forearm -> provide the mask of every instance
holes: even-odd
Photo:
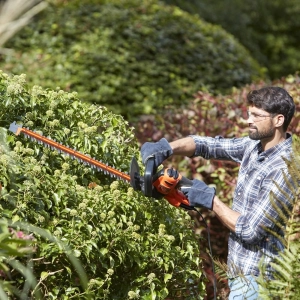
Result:
[[[237,220],[240,215],[240,213],[236,212],[231,209],[226,205],[216,196],[215,195],[213,202],[213,207],[212,209],[223,224],[230,230],[234,232],[235,232],[235,227]],[[190,157],[194,155],[195,154],[196,146],[194,139],[191,137],[186,137],[169,143],[173,151],[173,155],[182,155]]]
[[[190,157],[194,155],[196,147],[195,143],[192,137],[188,137],[184,138],[170,142],[170,145],[173,150],[173,155],[181,155]]]
[[[235,225],[236,227],[237,220],[240,215],[241,214],[231,209],[226,205],[216,196],[215,195],[213,202],[213,206],[212,210],[216,213],[217,216],[220,220],[230,231],[235,232]]]

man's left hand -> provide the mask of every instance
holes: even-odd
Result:
[[[207,185],[202,181],[196,179],[192,180],[193,184],[191,187],[182,187],[181,190],[186,197],[188,198],[190,205],[190,206],[199,207],[204,207],[208,209],[212,210],[213,202],[213,200],[215,196],[215,189],[210,187]]]

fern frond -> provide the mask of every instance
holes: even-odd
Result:
[[[292,197],[289,197],[284,191],[280,190],[286,197],[287,203],[283,203],[278,200],[274,194],[270,195],[270,200],[274,208],[279,215],[281,219],[280,223],[270,216],[267,216],[277,229],[281,229],[284,233],[284,237],[279,236],[278,230],[270,228],[264,228],[267,232],[277,238],[285,247],[284,251],[279,252],[279,256],[272,262],[270,264],[274,270],[273,276],[274,280],[267,280],[264,278],[265,270],[265,266],[261,264],[259,268],[261,273],[257,282],[260,284],[259,297],[266,300],[277,299],[293,300],[300,299],[300,227],[300,216],[299,214],[300,200],[300,139],[295,139],[296,141],[293,146],[293,154],[290,160],[283,158],[287,165],[289,173],[292,177],[292,181],[285,176],[284,178],[287,185],[292,193]],[[292,206],[292,210],[289,206],[289,202]],[[283,228],[282,223],[286,224]],[[275,183],[278,189],[280,187]]]
[[[227,275],[228,267],[226,263],[219,261],[221,260],[216,259],[214,260],[215,266],[215,271],[219,278],[219,280],[227,279]]]

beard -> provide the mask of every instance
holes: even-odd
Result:
[[[259,140],[268,139],[273,137],[275,133],[275,128],[274,128],[270,126],[270,127],[259,131],[257,128],[258,127],[250,127],[256,131],[249,131],[249,138],[253,140]]]

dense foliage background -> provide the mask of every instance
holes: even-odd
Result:
[[[69,91],[76,90],[83,101],[104,105],[115,113],[120,113],[128,119],[144,113],[156,113],[166,105],[187,103],[198,90],[204,89],[224,91],[234,86],[241,86],[263,75],[263,71],[247,50],[236,41],[234,37],[221,28],[202,21],[199,17],[191,15],[177,8],[164,5],[160,1],[118,0],[113,1],[97,0],[86,0],[82,1],[72,0],[49,6],[28,26],[6,45],[15,50],[14,54],[3,56],[0,65],[3,70],[16,74],[27,73],[27,82],[31,85],[36,84],[53,89],[57,87]]]
[[[300,11],[300,2],[296,0],[283,1],[279,0],[217,0],[213,1],[207,0],[162,0],[168,4],[176,5],[192,14],[197,14],[205,21],[222,26],[228,32],[234,35],[238,41],[248,49],[253,57],[263,66],[267,69],[267,73],[273,80],[294,73],[300,69],[300,54],[298,50],[300,46],[300,37],[299,33],[300,25],[299,15]]]

